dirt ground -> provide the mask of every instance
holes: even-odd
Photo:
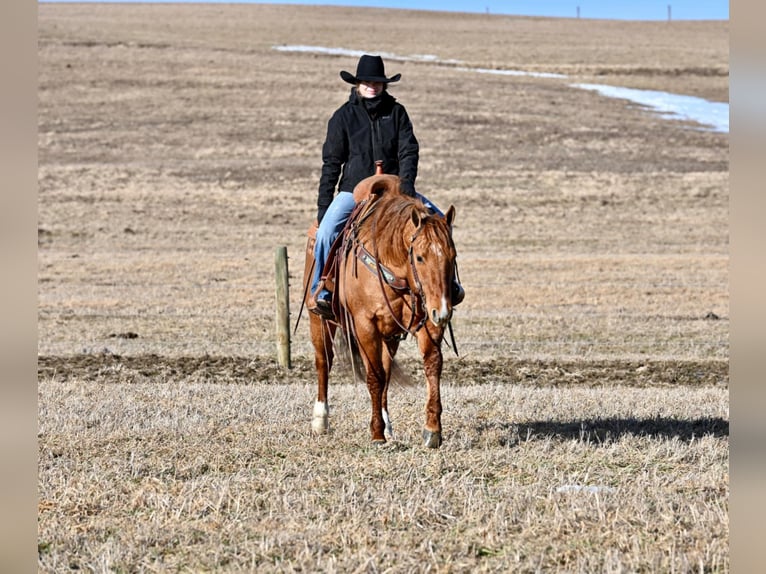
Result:
[[[269,358],[275,355],[274,252],[287,245],[290,261],[292,321],[298,317],[305,231],[314,216],[321,146],[328,117],[346,99],[348,86],[337,77],[341,68],[353,71],[358,58],[279,50],[275,47],[314,46],[383,52],[403,57],[433,55],[439,60],[388,60],[388,74],[401,72],[404,79],[390,90],[409,110],[422,148],[418,189],[441,206],[457,206],[455,236],[467,299],[456,311],[454,324],[460,355],[456,376],[468,382],[480,378],[485,361],[604,362],[670,362],[725,373],[728,359],[728,136],[664,118],[632,104],[570,87],[578,81],[654,89],[726,101],[728,96],[728,22],[622,22],[277,6],[39,5],[39,354],[43,367],[51,362],[66,370],[64,357],[122,356],[152,364],[181,357]],[[491,68],[564,73],[566,79],[479,74],[462,68]],[[310,353],[305,318],[296,331],[291,354],[300,363]],[[415,357],[413,345],[403,345],[402,359]]]

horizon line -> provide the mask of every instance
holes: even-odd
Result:
[[[535,14],[503,11],[495,12],[491,11],[489,6],[485,6],[485,10],[472,10],[443,8],[439,9],[420,7],[405,7],[358,5],[348,2],[319,2],[295,0],[275,1],[251,0],[36,0],[40,3],[69,4],[209,4],[213,5],[234,4],[266,4],[304,7],[328,7],[385,10],[398,10],[440,13],[481,15],[492,16],[506,16],[524,18],[537,18],[639,22],[730,22],[730,17],[723,18],[701,17],[677,17],[667,14],[663,17],[649,18],[614,17],[583,16],[579,14],[579,5],[576,6],[578,12],[574,15]],[[672,8],[672,3],[668,3],[668,7]]]

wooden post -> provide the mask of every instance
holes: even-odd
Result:
[[[280,365],[285,368],[291,368],[290,348],[289,303],[289,282],[287,248],[284,245],[276,248],[275,259],[276,283],[276,315],[277,349],[278,361]]]

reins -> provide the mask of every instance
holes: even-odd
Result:
[[[407,292],[410,296],[411,313],[409,326],[405,326],[397,317],[393,309],[389,298],[385,290],[385,286],[383,280],[383,273],[376,241],[375,238],[377,234],[377,216],[372,223],[372,233],[371,233],[373,252],[376,265],[379,284],[381,288],[381,293],[385,301],[391,315],[397,325],[407,333],[413,334],[422,327],[425,321],[426,317],[422,319],[413,333],[412,329],[413,321],[414,321],[417,309],[417,302],[422,295],[419,293],[413,293],[412,288],[409,286]],[[412,246],[411,244],[409,249],[410,257],[412,263]],[[412,264],[413,273],[415,273],[414,262]],[[414,241],[415,237],[414,235],[411,241]]]
[[[307,296],[309,292],[311,283],[311,278],[313,275],[316,264],[316,262],[313,257],[311,263],[308,273],[308,280],[304,281],[305,285],[303,291],[300,308],[298,312],[293,332],[294,336],[297,332],[297,331],[304,308],[306,306],[306,302]]]

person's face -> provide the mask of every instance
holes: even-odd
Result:
[[[377,96],[384,91],[384,82],[372,82],[362,81],[359,83],[358,90],[359,94],[364,98],[373,98]]]

